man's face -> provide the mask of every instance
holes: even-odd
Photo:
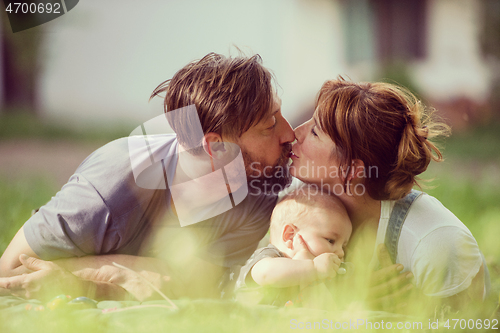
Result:
[[[290,157],[291,147],[291,143],[296,139],[293,131],[286,119],[281,115],[281,100],[274,94],[274,102],[268,116],[245,132],[240,136],[236,143],[240,146],[245,164],[249,188],[250,192],[257,190],[267,193],[276,193],[283,189],[290,184],[291,178],[288,168],[288,162]]]

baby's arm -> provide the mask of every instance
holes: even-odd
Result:
[[[279,288],[302,285],[302,286],[317,280],[321,280],[334,277],[340,265],[340,259],[334,253],[324,253],[312,259],[294,259],[278,257],[279,258],[265,258],[257,262],[253,267],[251,271],[252,279],[258,284],[262,286],[269,286]]]

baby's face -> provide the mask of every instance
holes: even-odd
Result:
[[[334,253],[342,260],[344,256],[344,249],[351,235],[352,229],[351,223],[346,213],[324,208],[315,207],[310,209],[310,214],[306,217],[312,219],[303,226],[298,228],[297,235],[301,235],[313,255],[317,256],[323,253]]]

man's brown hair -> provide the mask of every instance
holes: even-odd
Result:
[[[272,106],[273,100],[273,76],[262,64],[262,58],[257,54],[251,57],[238,56],[233,58],[214,53],[209,53],[200,60],[191,62],[179,71],[169,80],[162,83],[152,92],[151,99],[165,92],[164,103],[165,113],[194,104],[197,110],[203,133],[213,132],[227,138],[236,138],[263,119],[268,113]],[[177,134],[180,144],[187,143],[191,147],[200,146],[200,142],[190,142],[191,138],[188,131],[182,130],[189,127],[189,119],[187,126],[178,120],[169,119],[174,130]]]

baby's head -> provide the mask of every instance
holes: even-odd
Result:
[[[270,242],[286,255],[292,258],[300,249],[298,245],[298,235],[302,236],[310,252],[315,256],[325,253],[335,253],[341,260],[344,256],[344,249],[351,235],[352,229],[350,220],[343,204],[336,196],[323,193],[313,187],[303,186],[288,194],[277,204],[272,214],[270,232]]]

